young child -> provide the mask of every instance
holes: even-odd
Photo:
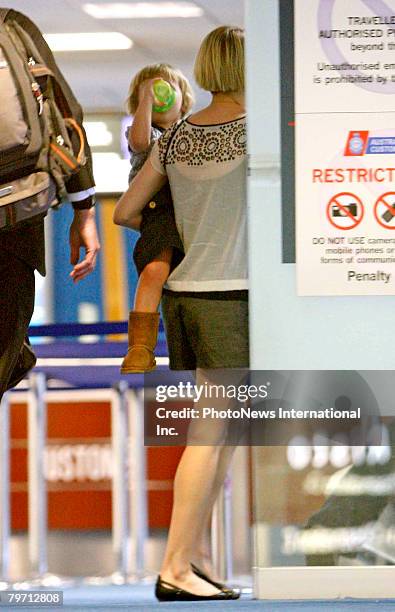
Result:
[[[183,259],[183,246],[175,224],[174,213],[169,185],[167,183],[144,208],[140,228],[141,236],[136,244],[133,256],[139,277],[133,310],[129,314],[128,342],[129,346],[121,367],[122,374],[152,371],[156,366],[154,351],[157,341],[159,322],[159,307],[163,287],[171,271]],[[180,71],[167,64],[154,64],[144,68],[137,73],[130,85],[127,103],[128,112],[134,116],[132,125],[126,130],[131,157],[130,183],[144,164],[155,142],[166,129],[186,115],[191,109],[193,102],[193,93],[188,81]],[[175,97],[174,104],[164,112],[153,111],[154,99],[153,85],[158,78],[167,81],[174,90]]]

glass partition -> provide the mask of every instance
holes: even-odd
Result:
[[[385,295],[298,295],[296,279],[298,265],[295,261],[295,202],[293,87],[293,2],[247,0],[246,20],[247,34],[247,85],[250,165],[249,172],[250,317],[251,367],[255,370],[275,372],[289,371],[355,372],[369,389],[367,404],[375,406],[380,417],[373,437],[362,440],[322,437],[317,428],[312,436],[301,432],[279,445],[253,446],[252,463],[255,595],[261,599],[379,598],[394,597],[395,551],[393,380],[392,362],[395,333],[393,325],[393,298]],[[334,0],[306,2],[306,12],[339,9],[333,15],[339,20],[345,4]],[[351,0],[353,15],[372,16],[371,3]],[[318,153],[326,147],[321,124],[314,141]],[[341,401],[352,402],[353,398],[347,391],[337,394]],[[354,124],[362,124],[361,115],[354,115]],[[377,16],[383,13],[383,3],[378,3]]]

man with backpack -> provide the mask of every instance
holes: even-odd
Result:
[[[58,68],[51,52],[38,28],[24,15],[14,10],[0,8],[0,399],[7,389],[15,385],[34,364],[35,359],[26,339],[27,330],[34,308],[34,269],[45,275],[44,217],[49,207],[68,200],[75,210],[69,236],[72,270],[71,277],[76,283],[93,271],[99,247],[94,208],[94,185],[90,151],[82,125],[82,110]],[[84,249],[84,258],[79,262],[80,248]]]

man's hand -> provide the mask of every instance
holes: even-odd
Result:
[[[74,267],[70,275],[74,283],[77,283],[94,270],[97,255],[100,248],[95,219],[95,208],[84,210],[74,210],[74,218],[70,228],[69,243],[70,241],[70,262]],[[80,248],[84,248],[85,252],[85,258],[79,263],[80,252]]]

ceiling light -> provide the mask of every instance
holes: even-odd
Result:
[[[130,49],[133,44],[132,40],[124,34],[117,32],[90,32],[88,33],[67,33],[45,34],[44,37],[49,46],[54,52],[65,51],[80,51],[103,50],[111,50]]]
[[[132,3],[108,3],[100,4],[88,3],[83,5],[83,10],[90,15],[98,19],[133,19],[156,18],[186,18],[199,17],[203,15],[204,10],[192,2],[140,2]]]
[[[106,123],[102,121],[85,121],[84,126],[89,144],[92,147],[99,147],[108,146],[112,144],[113,140],[113,136]]]
[[[93,168],[95,179],[97,193],[119,193],[125,190],[125,177],[127,177],[130,169],[130,163],[129,159],[123,159],[116,153],[112,152],[106,153],[102,152],[92,153],[93,164]]]

